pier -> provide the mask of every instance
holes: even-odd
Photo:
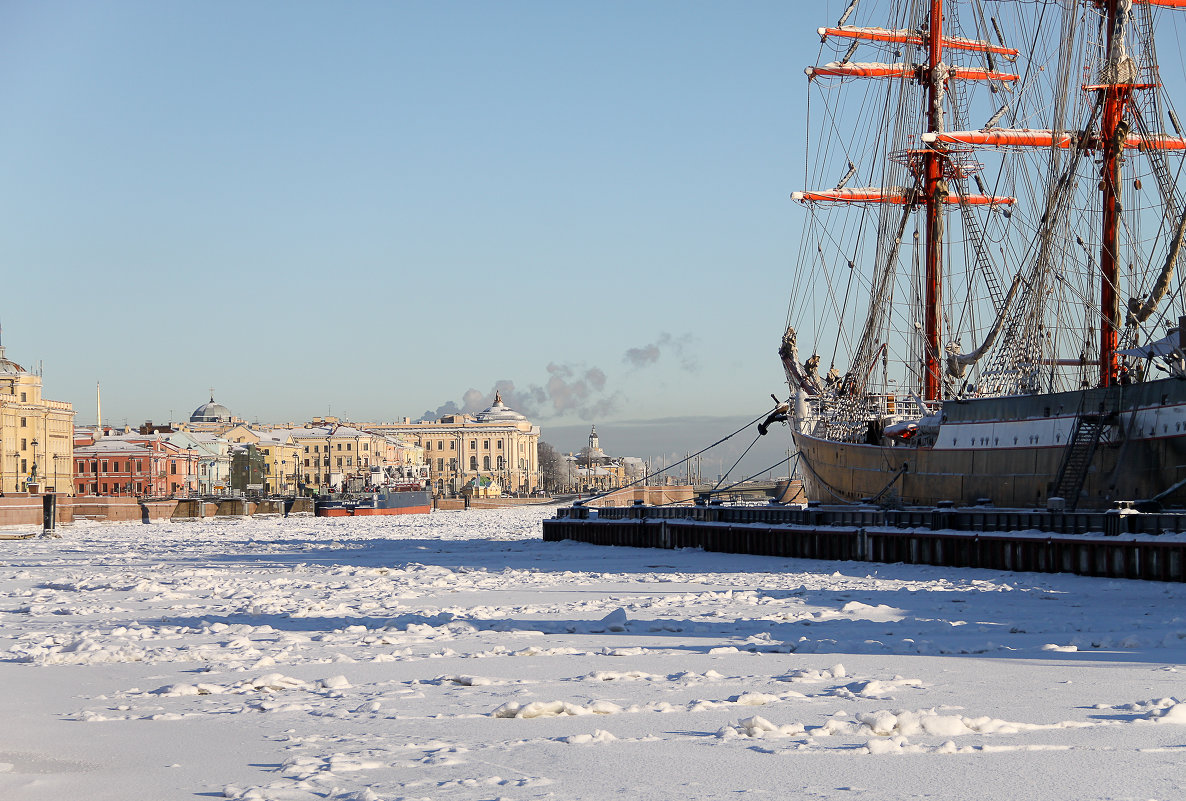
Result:
[[[1087,576],[1186,582],[1186,512],[1146,513],[1124,508],[1092,512],[1003,509],[984,507],[909,509],[882,509],[871,507],[718,506],[637,507],[591,508],[580,506],[559,509],[555,518],[543,521],[544,541],[572,540],[591,544],[648,548],[700,548],[708,551],[810,559],[914,564],[1027,572],[1069,573]]]

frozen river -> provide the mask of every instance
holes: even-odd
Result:
[[[1186,728],[1182,664],[1186,649],[1185,586],[1131,581],[600,547],[540,540],[547,507],[386,518],[212,520],[205,522],[68,526],[59,538],[0,542],[0,710],[0,799],[458,799],[908,799],[1180,799]]]

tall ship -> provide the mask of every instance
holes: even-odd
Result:
[[[390,466],[373,466],[366,480],[356,480],[354,487],[346,483],[344,490],[317,497],[314,505],[315,515],[328,517],[411,514],[429,514],[432,509],[432,497],[427,488],[428,472],[427,464],[406,467]]]
[[[915,505],[992,503],[998,506],[1098,509],[1126,501],[1169,507],[1186,507],[1186,311],[1178,263],[1186,228],[1186,198],[1181,190],[1186,137],[1169,95],[1184,84],[1179,35],[1186,24],[1186,0],[1052,0],[1048,2],[919,0],[851,0],[829,27],[821,27],[817,64],[807,68],[807,152],[803,189],[791,195],[806,212],[785,331],[779,352],[792,396],[771,419],[787,419],[798,456],[797,469],[809,499],[829,503],[868,500]],[[1156,34],[1175,63],[1159,67]]]

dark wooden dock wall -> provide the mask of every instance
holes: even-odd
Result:
[[[660,518],[614,519],[597,518],[589,519],[557,518],[543,521],[544,541],[574,540],[591,544],[649,548],[702,548],[706,551],[827,560],[917,564],[1027,572],[1068,573],[1089,576],[1186,582],[1186,542],[1116,539],[1102,535],[1047,535],[994,533],[897,531],[853,526],[830,525],[813,527],[783,524],[718,522]]]

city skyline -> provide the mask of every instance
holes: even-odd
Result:
[[[390,420],[467,407],[501,389],[508,403],[543,425],[759,414],[783,384],[777,356],[798,222],[787,194],[799,184],[796,144],[803,46],[815,39],[786,3],[611,3],[585,7],[535,2],[326,6],[263,2],[247,6],[65,3],[9,5],[3,13],[13,40],[0,62],[11,79],[0,90],[14,122],[0,133],[0,147],[15,155],[5,169],[7,292],[0,316],[9,357],[31,369],[43,363],[47,396],[72,402],[83,422],[93,419],[95,384],[101,382],[105,420],[185,419],[214,385],[218,398],[246,420],[295,420],[328,413],[358,421]]]

